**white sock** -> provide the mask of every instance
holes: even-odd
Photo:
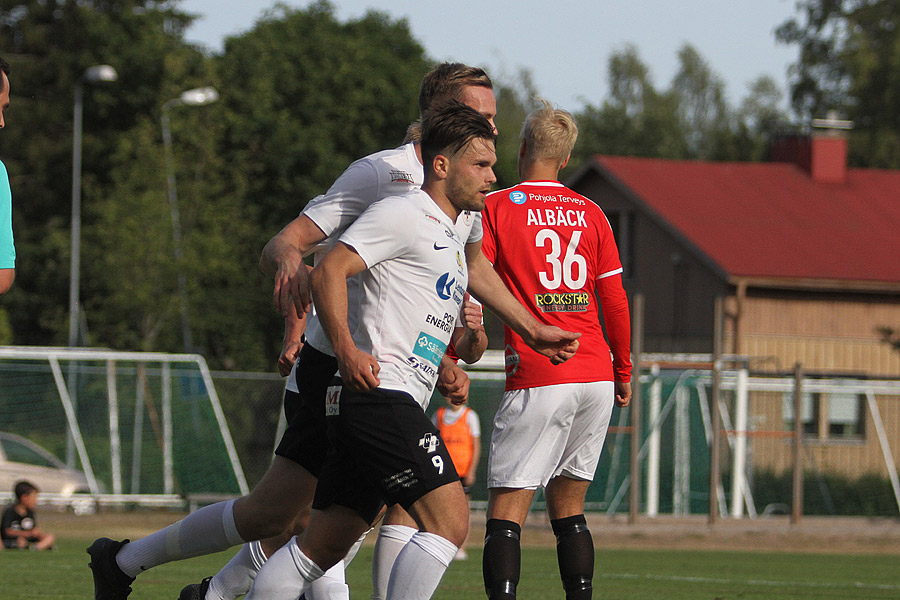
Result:
[[[381,525],[374,550],[372,570],[373,589],[372,600],[385,600],[392,569],[399,554],[417,531],[415,528],[402,525]]]
[[[206,506],[175,523],[144,538],[129,543],[122,547],[116,556],[116,562],[125,574],[133,578],[141,572],[167,562],[218,552],[245,542],[238,533],[234,522],[233,509],[234,499]]]
[[[355,557],[358,552],[360,547],[367,535],[375,528],[373,527],[365,531],[351,547],[347,553],[343,560],[345,570],[351,562]]]
[[[258,572],[267,559],[258,540],[243,545],[237,554],[211,579],[205,600],[235,600],[248,592]]]
[[[345,581],[345,565],[344,561],[339,561],[327,571],[319,578],[312,582],[306,593],[307,600],[349,600],[350,596],[349,589]]]
[[[299,549],[296,536],[268,559],[258,574],[245,600],[295,600],[308,589],[311,582],[321,577],[324,572]]]
[[[428,600],[436,590],[444,573],[458,550],[458,547],[443,537],[427,532],[417,532],[398,556],[391,575],[386,599],[421,600]]]

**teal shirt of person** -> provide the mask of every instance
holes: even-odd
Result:
[[[15,268],[15,260],[16,256],[14,244],[12,225],[12,198],[7,171],[5,165],[0,161],[0,269],[11,269]]]

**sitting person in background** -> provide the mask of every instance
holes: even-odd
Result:
[[[3,546],[8,549],[22,549],[31,548],[37,550],[53,549],[55,537],[51,534],[42,531],[37,527],[34,510],[36,506],[39,491],[36,486],[27,481],[19,481],[14,488],[16,503],[5,510],[0,523],[0,536],[2,536]]]

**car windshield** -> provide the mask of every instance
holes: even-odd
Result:
[[[0,442],[7,461],[23,463],[38,466],[56,468],[57,466],[49,458],[22,444],[14,440],[4,439],[0,438]]]

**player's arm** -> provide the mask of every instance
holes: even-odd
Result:
[[[578,348],[579,333],[565,331],[557,327],[543,324],[538,321],[512,296],[487,259],[481,252],[481,241],[466,245],[466,253],[469,275],[469,289],[476,298],[501,318],[508,326],[519,334],[528,345],[541,354],[549,357],[554,364],[558,364],[572,357]]]
[[[325,238],[325,234],[309,217],[301,214],[287,225],[266,244],[260,258],[260,269],[267,274],[274,275],[274,304],[277,311],[286,317],[292,309],[298,317],[305,314],[310,304],[308,273],[303,257]]]
[[[457,355],[468,364],[476,363],[482,356],[487,347],[488,341],[484,328],[483,319],[483,312],[480,304],[472,299],[466,292],[460,313],[460,321],[463,327],[455,327],[453,334],[453,342]]]
[[[617,274],[598,279],[596,285],[597,294],[602,308],[607,335],[613,357],[613,364],[616,392],[616,405],[622,407],[629,405],[632,394],[631,384],[632,366],[630,358],[630,317],[627,299],[621,280],[621,274]]]
[[[439,393],[450,400],[455,405],[460,405],[467,402],[470,384],[469,378],[466,372],[458,366],[457,362],[445,354],[442,358],[438,368],[438,378],[436,384]]]
[[[475,478],[480,457],[481,449],[480,436],[472,436],[471,440],[472,442],[472,459],[469,470],[463,478],[463,485],[467,487],[473,485]]]
[[[285,316],[285,329],[282,350],[278,362],[278,369],[281,376],[287,376],[290,372],[303,346],[303,334],[306,328],[306,314],[299,318],[294,310],[289,310],[287,316]]]
[[[345,385],[356,391],[368,391],[378,386],[380,382],[377,376],[380,368],[373,356],[359,350],[352,338],[347,321],[348,301],[346,279],[366,270],[367,266],[361,257],[347,244],[339,241],[310,274],[310,283],[313,299],[316,303],[319,320],[330,340],[336,356],[340,373]]]

